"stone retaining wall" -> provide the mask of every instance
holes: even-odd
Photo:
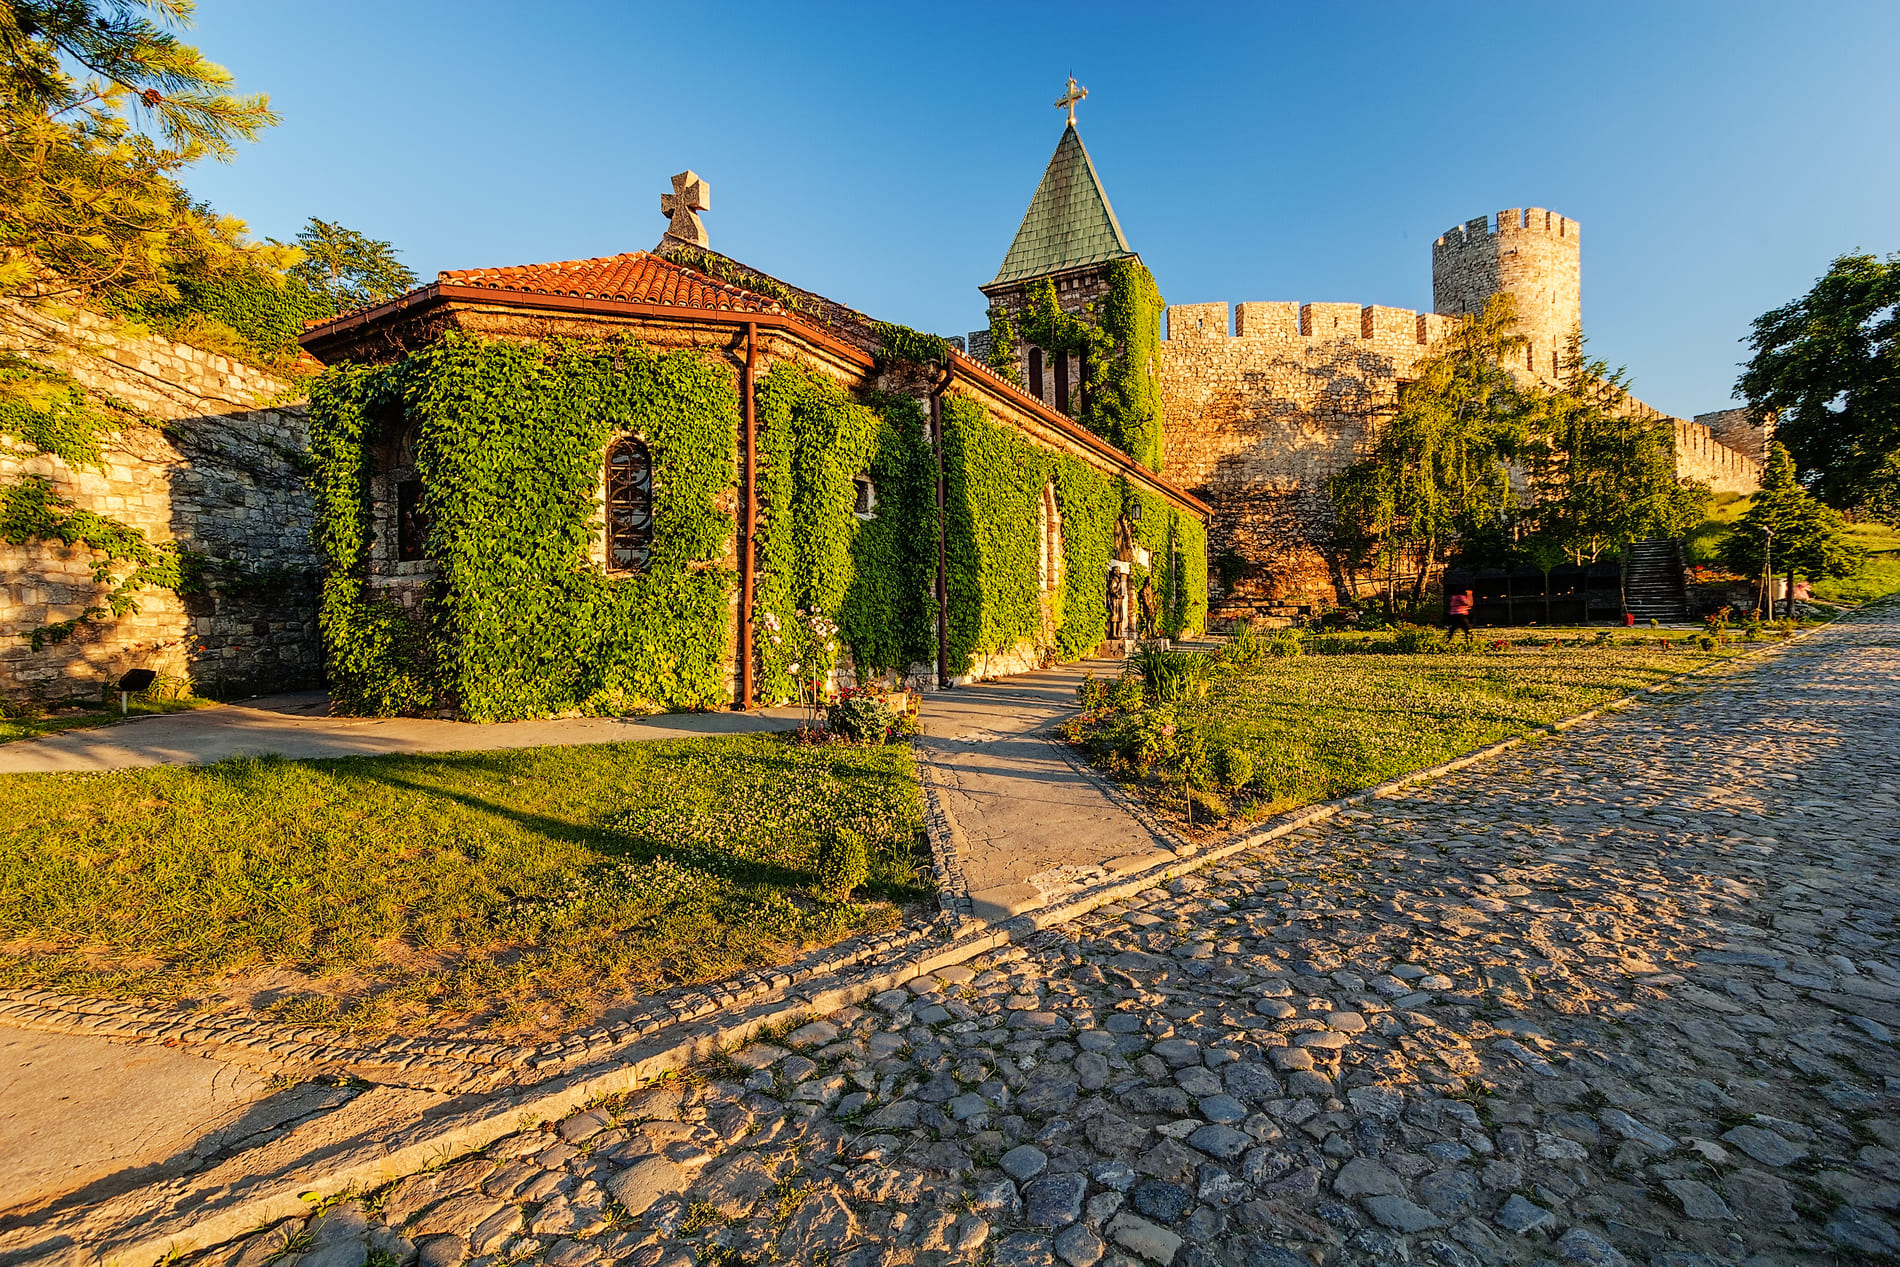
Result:
[[[94,579],[94,551],[51,541],[0,547],[0,696],[58,701],[98,696],[124,670],[144,667],[190,682],[201,692],[223,695],[317,684],[322,670],[315,620],[316,557],[311,542],[313,503],[301,469],[309,435],[302,405],[282,404],[290,385],[221,355],[125,330],[89,312],[58,320],[12,307],[0,311],[0,333],[9,347],[69,374],[89,391],[139,412],[147,421],[107,436],[100,467],[77,467],[0,436],[0,486],[39,476],[77,507],[137,528],[153,543],[173,542],[209,560],[202,592],[139,591],[134,613],[83,623],[69,638],[34,651],[31,633],[101,605],[110,585]]]

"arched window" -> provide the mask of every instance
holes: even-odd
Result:
[[[608,450],[606,462],[605,497],[608,567],[616,571],[635,572],[643,570],[649,558],[653,534],[653,466],[649,448],[638,439],[626,437],[614,442]]]

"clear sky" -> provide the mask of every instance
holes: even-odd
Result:
[[[947,334],[984,325],[979,285],[994,275],[1062,128],[1054,101],[1071,71],[1090,91],[1079,124],[1124,228],[1172,303],[1261,300],[1356,302],[1429,309],[1431,240],[1460,221],[1511,206],[1546,206],[1582,224],[1584,322],[1593,353],[1632,371],[1639,396],[1679,416],[1725,406],[1751,318],[1803,292],[1838,253],[1900,251],[1900,4],[1783,0],[1773,3],[1372,3],[990,5],[500,2],[202,0],[192,40],[250,90],[268,91],[284,122],[233,162],[193,172],[192,191],[263,234],[288,238],[312,214],[393,241],[416,273],[585,257],[653,247],[665,226],[657,205],[672,173],[691,167],[710,184],[714,248],[880,317]]]

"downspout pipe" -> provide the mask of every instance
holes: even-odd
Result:
[[[755,707],[753,636],[756,510],[756,426],[755,393],[757,342],[757,322],[745,323],[746,346],[741,385],[743,425],[741,534],[739,544],[740,591],[738,643],[740,666],[740,710],[750,710]]]
[[[954,377],[954,367],[945,364],[940,380],[931,389],[929,395],[929,416],[936,468],[936,579],[937,627],[936,673],[938,689],[949,689],[951,685],[948,667],[948,627],[946,521],[946,483],[943,408],[942,397]]]

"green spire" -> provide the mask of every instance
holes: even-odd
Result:
[[[1072,122],[1067,125],[992,286],[1053,274],[1070,268],[1133,256],[1088,154]]]

